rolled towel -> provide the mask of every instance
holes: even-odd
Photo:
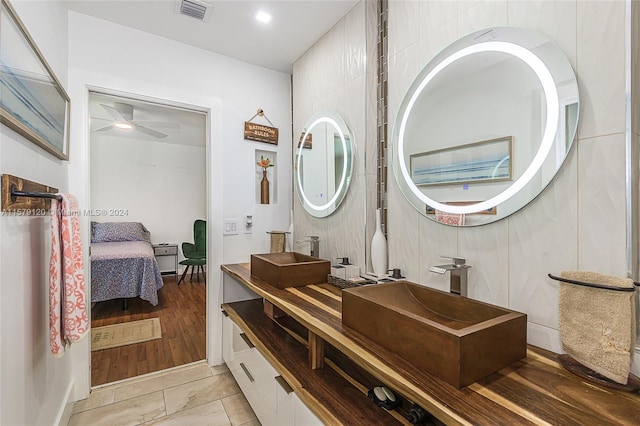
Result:
[[[636,330],[634,293],[589,287],[561,282],[559,294],[559,327],[561,342],[564,350],[582,365],[618,383],[627,384],[635,341]],[[563,271],[560,277],[571,280],[623,288],[634,288],[633,280],[615,277],[587,271]]]

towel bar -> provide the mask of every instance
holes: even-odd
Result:
[[[17,197],[43,198],[51,199],[55,199],[61,202],[62,198],[60,195],[49,193],[42,192],[38,192],[18,191],[15,185],[11,185],[11,200],[15,202]]]
[[[589,287],[610,290],[614,291],[631,292],[635,291],[635,288],[627,288],[615,287],[602,284],[592,283],[573,280],[568,279],[555,276],[551,274],[547,275],[552,279],[563,282],[573,284]],[[640,283],[634,281],[633,283],[636,287],[640,286]]]

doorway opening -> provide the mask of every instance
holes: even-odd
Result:
[[[208,113],[194,106],[125,93],[91,89],[89,93],[90,133],[90,179],[92,324],[91,387],[170,368],[206,359],[206,265],[179,282],[184,265],[183,243],[195,244],[194,223],[207,220]],[[206,263],[206,250],[198,263]],[[107,342],[103,348],[96,345]]]

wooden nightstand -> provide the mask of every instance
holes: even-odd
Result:
[[[154,253],[160,269],[161,274],[166,275],[166,274],[177,275],[178,271],[178,245],[174,243],[162,243],[153,245]]]

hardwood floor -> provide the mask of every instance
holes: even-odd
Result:
[[[179,276],[164,276],[164,285],[158,292],[159,304],[154,307],[150,303],[139,298],[129,299],[128,310],[122,311],[122,299],[99,302],[93,307],[91,325],[94,327],[158,317],[161,323],[162,338],[146,342],[92,352],[91,361],[91,384],[94,386],[140,375],[205,359],[206,353],[206,287],[203,280],[190,282],[188,277],[180,286],[176,286]]]

